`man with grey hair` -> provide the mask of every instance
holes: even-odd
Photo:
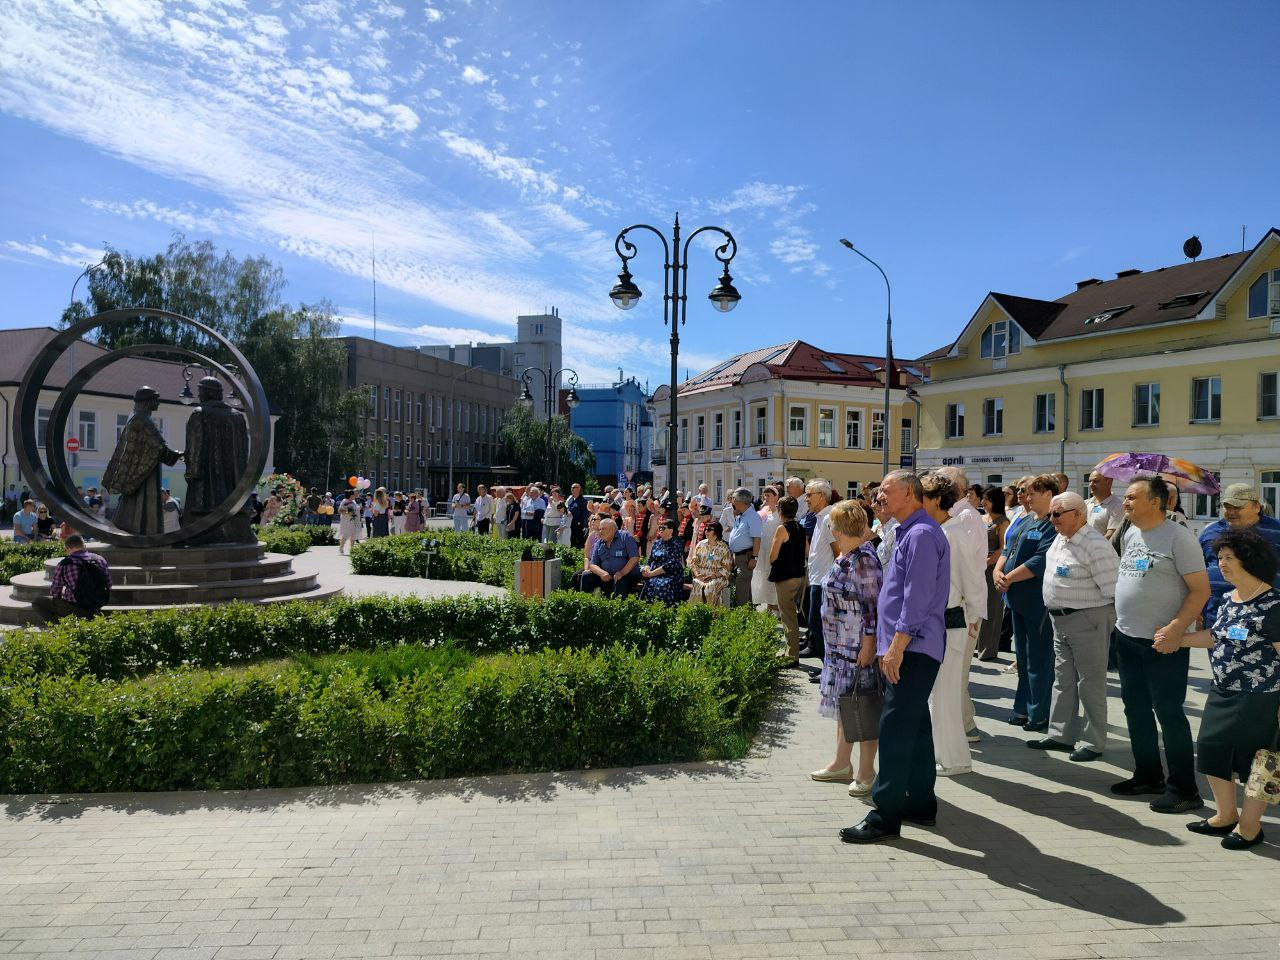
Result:
[[[1048,731],[1044,738],[1027,742],[1032,749],[1069,752],[1072,761],[1087,762],[1101,758],[1107,738],[1107,665],[1109,640],[1115,621],[1114,601],[1120,559],[1103,534],[1089,523],[1084,499],[1070,491],[1052,497],[1049,516],[1057,535],[1048,549],[1042,587],[1044,603],[1053,624],[1055,664]]]
[[[638,588],[641,579],[639,569],[639,547],[633,537],[625,531],[620,531],[612,517],[600,520],[598,531],[598,539],[593,548],[581,581],[583,592],[591,592],[601,587],[606,594],[618,598],[625,598]]]
[[[801,520],[810,510],[805,491],[805,483],[801,478],[793,476],[785,480],[785,487],[786,495],[795,498],[798,504],[797,520]]]
[[[733,606],[751,604],[751,580],[760,551],[763,526],[759,513],[754,509],[751,491],[743,486],[732,491],[730,503],[734,519],[727,541],[734,558],[735,572],[735,585]]]
[[[965,472],[956,466],[944,466],[934,471],[949,481],[954,488],[956,501],[949,511],[951,522],[957,525],[962,535],[956,543],[963,546],[962,562],[978,572],[982,596],[974,598],[982,610],[986,611],[986,564],[988,549],[986,525],[967,497],[969,482]],[[977,742],[980,738],[976,727],[975,710],[969,691],[969,667],[975,652],[981,621],[975,627],[971,623],[964,654],[964,667],[960,675],[962,686],[960,701],[964,728],[968,742]]]
[[[825,652],[825,641],[821,617],[823,583],[839,552],[828,521],[833,493],[830,482],[821,478],[815,478],[805,486],[813,522],[807,563],[808,573],[807,606],[808,642],[801,655],[823,659]]]

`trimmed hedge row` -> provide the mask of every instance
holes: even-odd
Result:
[[[310,536],[293,528],[279,528],[268,526],[257,529],[257,539],[263,543],[267,552],[283,554],[294,556],[304,553],[313,545]]]
[[[561,594],[544,602],[510,598],[369,598],[277,606],[232,605],[177,612],[64,622],[44,633],[14,632],[0,648],[0,793],[282,786],[668,762],[736,754],[766,707],[776,666],[776,626],[771,617],[744,609],[724,611]],[[408,643],[486,654],[473,660],[443,657],[437,664],[405,650]],[[344,651],[374,651],[336,660],[318,671],[313,656]]]
[[[60,541],[47,541],[19,544],[9,541],[1,541],[0,546],[0,584],[10,584],[13,576],[41,570],[46,560],[53,557],[61,556],[64,551]]]
[[[424,541],[435,539],[441,545],[430,561],[431,579],[476,582],[510,588],[514,586],[515,563],[527,547],[543,548],[542,544],[526,539],[500,539],[468,532],[426,531],[365,540],[353,547],[351,553],[352,569],[355,574],[407,577],[422,577],[425,569],[422,547]],[[583,550],[560,545],[548,545],[561,561],[561,586],[568,587],[573,576],[583,565]]]

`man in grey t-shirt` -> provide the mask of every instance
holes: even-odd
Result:
[[[1164,505],[1171,497],[1167,484],[1158,477],[1131,482],[1124,495],[1124,508],[1131,525],[1124,535],[1115,598],[1116,618],[1114,637],[1125,715],[1135,763],[1134,777],[1111,786],[1112,793],[1128,796],[1160,794],[1149,806],[1158,813],[1182,813],[1203,806],[1196,784],[1191,735],[1184,708],[1189,664],[1189,649],[1180,647],[1180,639],[1196,621],[1210,590],[1202,552],[1194,535],[1187,529],[1166,519]],[[1157,721],[1164,741],[1168,777],[1161,762]]]

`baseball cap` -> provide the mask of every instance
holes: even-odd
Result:
[[[1228,486],[1221,497],[1221,502],[1236,507],[1242,506],[1249,502],[1260,502],[1260,497],[1254,487],[1246,483],[1236,483]]]

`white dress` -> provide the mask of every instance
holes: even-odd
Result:
[[[780,515],[775,511],[765,521],[762,529],[760,553],[753,574],[751,584],[751,597],[754,604],[776,605],[778,602],[775,584],[768,579],[771,568],[770,553],[774,536],[781,523]]]

